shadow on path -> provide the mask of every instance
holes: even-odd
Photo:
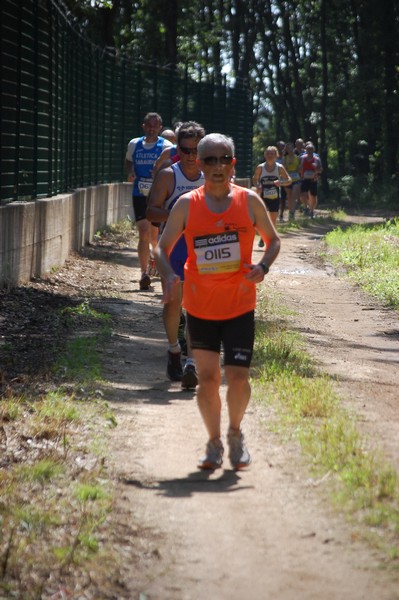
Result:
[[[159,495],[176,498],[181,497],[190,497],[196,493],[227,493],[241,491],[252,488],[254,486],[239,486],[240,476],[234,470],[224,470],[219,478],[211,480],[214,471],[196,471],[188,474],[188,476],[180,478],[175,478],[168,480],[142,481],[138,479],[121,478],[121,482],[127,485],[142,489],[157,491]]]

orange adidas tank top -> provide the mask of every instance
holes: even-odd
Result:
[[[191,192],[187,224],[184,232],[188,251],[188,258],[185,265],[185,282],[183,288],[183,305],[188,313],[198,318],[210,320],[224,320],[234,318],[255,309],[256,300],[256,285],[245,278],[244,264],[252,264],[252,250],[255,230],[248,211],[248,190],[232,184],[232,200],[229,208],[223,213],[214,213],[209,210],[206,204],[203,186]]]

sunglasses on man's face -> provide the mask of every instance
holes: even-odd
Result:
[[[226,155],[219,157],[214,156],[210,156],[200,159],[208,166],[214,166],[218,164],[227,165],[231,165],[233,160],[233,156],[227,155]]]
[[[190,148],[182,146],[179,146],[179,148],[184,154],[189,155],[197,155],[197,148]]]

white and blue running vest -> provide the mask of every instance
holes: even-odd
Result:
[[[170,211],[177,200],[182,194],[189,192],[199,187],[204,184],[204,177],[202,172],[195,180],[188,179],[184,174],[179,163],[179,161],[171,166],[174,176],[174,190],[171,195],[166,201],[164,205],[164,208]]]
[[[152,147],[147,149],[143,147],[144,135],[137,142],[135,149],[132,155],[132,160],[136,177],[134,181],[133,190],[133,196],[148,196],[153,179],[152,178],[152,172],[155,162],[162,152],[165,140],[165,139],[159,136],[157,141]]]

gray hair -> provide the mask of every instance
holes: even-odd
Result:
[[[229,136],[219,133],[211,133],[204,136],[200,141],[198,145],[198,158],[205,158],[204,147],[207,145],[222,145],[229,148],[229,150],[232,156],[235,156],[235,147],[233,139]]]

